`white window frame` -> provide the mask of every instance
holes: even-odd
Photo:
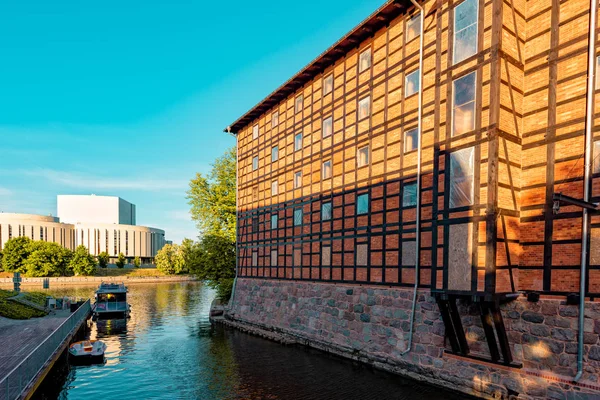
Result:
[[[271,157],[271,161],[274,162],[278,160],[279,159],[278,154],[278,147],[277,145],[272,147]]]
[[[371,146],[367,145],[358,149],[356,157],[357,157],[357,167],[359,168],[367,166],[370,164],[370,147]],[[361,154],[366,154],[366,159],[365,163],[361,163]]]
[[[303,94],[299,94],[301,95],[296,96],[294,103],[295,113],[296,114],[302,111],[304,107],[303,104],[303,99],[304,101]]]
[[[294,134],[294,151],[298,151],[302,150],[303,144],[303,133],[301,132]],[[299,145],[298,144],[298,137],[300,138]]]
[[[419,68],[405,75],[405,98],[408,98],[420,92],[421,88],[420,75],[420,70]],[[417,80],[416,80],[418,87],[417,89],[410,93],[408,93],[409,84],[408,86],[409,79],[415,75],[417,76]]]
[[[272,128],[273,128],[279,125],[279,113],[278,111],[274,111],[272,114]]]
[[[402,206],[403,208],[408,207],[412,207],[416,206],[417,202],[418,191],[416,182],[411,182],[403,184],[402,199]],[[415,188],[415,200],[408,203],[404,202],[407,200],[405,194],[407,193],[406,188],[410,186]]]
[[[252,170],[254,171],[258,170],[259,166],[259,160],[258,156],[254,156],[252,159]]]
[[[327,160],[323,162],[322,167],[322,180],[330,179],[332,176],[332,164],[331,160]],[[324,165],[329,164],[329,176],[325,176],[326,169]]]
[[[408,43],[417,38],[420,36],[421,30],[420,24],[421,20],[421,16],[420,12],[407,19],[406,26],[406,30],[407,34],[406,39],[406,43]],[[408,36],[409,28],[412,28],[413,25],[418,23],[418,25],[419,25],[415,35],[409,38]]]
[[[278,227],[278,214],[271,214],[271,230],[277,229]]]
[[[302,207],[299,207],[294,209],[293,220],[293,226],[302,226],[303,224],[303,211]],[[299,214],[299,223],[297,223],[297,217]]]
[[[278,182],[277,180],[273,180],[271,183],[271,195],[278,195]]]
[[[328,201],[330,202],[325,202],[321,204],[321,220],[324,221],[330,220],[333,219],[333,206],[332,202]],[[329,210],[329,214],[328,218],[325,218],[324,213],[325,206],[328,206]]]
[[[325,138],[333,135],[333,120],[332,116],[331,116],[324,118],[322,124],[322,137]],[[330,130],[328,134],[325,128],[326,124],[328,124],[330,128]]]
[[[450,153],[449,168],[450,179],[449,198],[449,208],[465,207],[470,206],[474,204],[474,198],[475,180],[474,171],[475,173],[474,158],[475,151],[474,147],[469,147]],[[452,194],[454,189],[457,182],[457,178],[454,175],[452,167],[452,158],[461,153],[468,152],[466,151],[470,152],[469,159],[469,163],[471,170],[471,172],[469,176],[471,180],[471,191],[469,194],[469,200],[468,204],[463,204],[457,205],[453,203],[453,198]]]
[[[414,127],[416,128],[409,129],[404,131],[404,153],[408,153],[417,150],[419,145],[420,137],[418,129],[418,127]],[[416,140],[417,141],[413,140],[414,146],[414,148],[408,149],[407,146],[408,141],[407,138],[411,133],[416,132]]]
[[[369,46],[361,51],[359,54],[359,73],[361,73],[365,71],[370,69],[372,66],[372,54],[371,47]],[[367,65],[365,66],[364,67],[362,62],[363,60],[364,59],[368,60]],[[369,54],[368,55],[368,59],[363,55]]]
[[[367,214],[369,213],[370,205],[370,197],[369,193],[364,193],[362,194],[357,196],[356,199],[356,215],[362,215]],[[359,212],[359,207],[358,209],[359,203],[359,199],[366,196],[367,200],[367,209]]]
[[[454,6],[453,14],[454,18],[453,23],[453,47],[452,61],[453,65],[465,60],[474,55],[477,54],[479,45],[478,41],[479,19],[479,0],[465,0],[458,4]],[[475,44],[475,52],[459,60],[456,59],[456,40],[457,34],[469,28],[474,25],[476,25]],[[477,17],[474,23],[465,27],[458,31],[456,29],[456,10],[462,6],[468,1],[474,1],[476,4],[476,10],[475,10]]]
[[[457,134],[460,135],[469,132],[475,129],[476,125],[476,110],[477,92],[476,88],[477,84],[477,70],[453,80],[452,83],[452,94],[451,125],[451,137],[455,137],[455,111],[457,107],[463,106],[472,102],[473,104],[473,109],[472,128],[466,131]],[[456,82],[472,75],[474,76],[474,89],[473,93],[474,93],[473,99],[465,103],[458,105],[455,104],[456,86]]]
[[[253,140],[254,140],[258,139],[259,135],[259,127],[258,123],[254,125],[253,126],[252,130]]]
[[[294,189],[297,189],[302,187],[302,171],[296,171],[294,174]]]
[[[357,115],[359,121],[370,117],[371,115],[371,96],[367,96],[359,100],[358,104]],[[361,116],[361,108],[364,108],[362,107],[366,107],[367,112],[365,116]]]
[[[324,96],[329,94],[333,92],[334,85],[333,74],[334,73],[331,73],[329,74],[323,78],[323,94]],[[331,88],[327,91],[326,92],[326,87],[327,87],[326,83],[329,79],[331,82]]]

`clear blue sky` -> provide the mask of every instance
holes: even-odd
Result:
[[[0,197],[0,211],[47,214],[56,214],[56,194],[80,194],[117,195],[137,205],[137,223],[166,229],[168,238],[178,242],[185,237],[197,238],[197,231],[189,216],[185,194],[189,180],[198,172],[207,172],[213,159],[235,143],[222,130],[309,62],[382,4],[383,0],[226,1],[140,0],[115,1],[65,0],[0,1]]]

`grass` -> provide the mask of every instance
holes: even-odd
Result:
[[[0,290],[0,316],[12,319],[16,319],[23,320],[38,317],[42,317],[47,314],[44,312],[19,303],[13,301],[8,299],[9,298],[16,295],[16,291]],[[39,293],[32,294],[33,298],[39,298]]]

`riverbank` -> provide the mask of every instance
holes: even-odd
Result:
[[[147,275],[142,276],[136,275],[109,275],[105,276],[84,276],[62,277],[54,277],[48,278],[50,283],[50,287],[57,286],[86,285],[85,284],[99,284],[103,281],[112,280],[124,281],[126,284],[147,283],[178,282],[184,282],[197,281],[196,277],[192,275],[155,275],[157,276]],[[21,286],[37,286],[42,289],[44,278],[29,278],[22,278]],[[0,287],[12,287],[13,283],[12,278],[0,278]]]

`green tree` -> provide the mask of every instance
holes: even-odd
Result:
[[[2,262],[3,254],[1,250],[0,253],[0,272],[4,271],[3,270]]]
[[[109,254],[105,251],[103,252],[102,252],[97,256],[98,264],[100,268],[107,268],[107,267],[109,260]]]
[[[26,275],[32,277],[68,276],[72,274],[71,260],[73,255],[71,251],[53,242],[35,241],[31,241],[28,245],[30,253],[23,265],[26,270]]]
[[[83,245],[79,245],[76,249],[70,262],[70,266],[73,271],[76,275],[82,275],[87,276],[95,274],[96,270],[96,262],[94,257],[90,255],[88,249]]]
[[[226,151],[226,153],[215,161],[210,172],[207,176],[197,173],[195,178],[191,180],[187,194],[188,203],[191,207],[190,214],[200,230],[201,235],[211,235],[222,236],[235,242],[236,231],[236,151],[235,147]]]
[[[192,263],[190,267],[190,271],[195,274],[198,278],[207,282],[209,286],[216,288],[218,296],[222,299],[227,300],[231,295],[232,288],[235,275],[235,243],[223,237],[219,236],[208,235],[203,237],[196,248],[196,255],[197,261]]]
[[[33,242],[27,237],[16,237],[6,241],[3,251],[3,262],[2,260],[3,269],[8,272],[17,272],[26,273],[26,267],[23,266],[31,251],[30,243]]]
[[[181,273],[184,270],[185,262],[184,258],[179,246],[175,244],[166,244],[162,249],[158,251],[155,260],[156,266],[158,270],[168,275]]]
[[[121,269],[124,268],[126,261],[126,259],[123,253],[119,253],[118,258],[116,264],[117,267]]]
[[[188,254],[186,262],[190,271],[217,289],[218,296],[225,300],[229,298],[235,275],[236,204],[236,147],[230,149],[215,161],[209,174],[205,176],[199,173],[190,181],[190,188],[187,194],[191,217],[196,223],[200,231],[201,240]]]
[[[136,268],[140,268],[141,264],[141,260],[139,256],[136,256],[133,263]]]

